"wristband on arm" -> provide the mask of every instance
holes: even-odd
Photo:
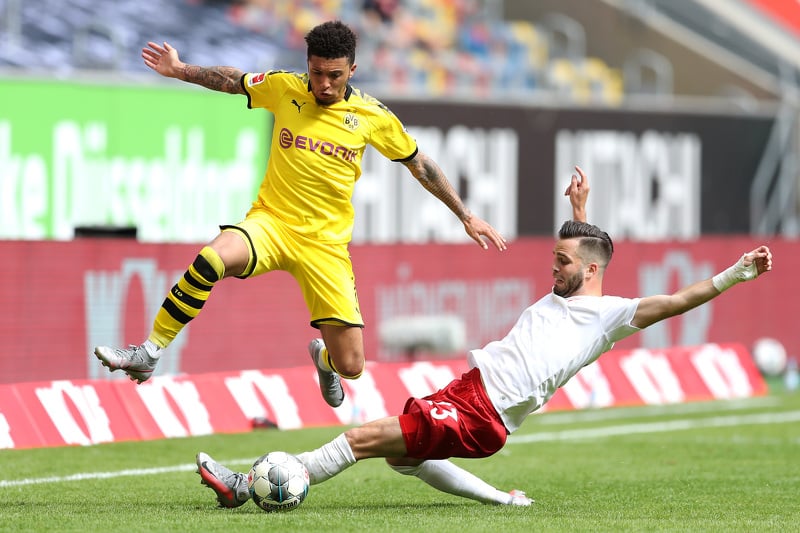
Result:
[[[756,278],[758,274],[755,260],[748,266],[744,265],[744,253],[741,258],[733,265],[725,270],[712,277],[712,283],[719,292],[723,292],[732,286],[740,282],[752,280]]]

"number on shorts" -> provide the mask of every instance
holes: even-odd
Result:
[[[450,417],[457,422],[457,411],[450,402],[435,402],[428,400],[428,402],[431,406],[430,413],[432,418],[439,420],[443,420]]]

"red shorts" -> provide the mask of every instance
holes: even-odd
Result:
[[[420,459],[443,459],[451,457],[478,458],[493,455],[504,446],[508,433],[499,416],[489,400],[482,383],[479,370],[474,368],[439,391],[421,399],[411,398],[407,401],[399,420],[409,457]]]

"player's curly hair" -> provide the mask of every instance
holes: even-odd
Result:
[[[311,29],[305,37],[307,45],[307,58],[314,56],[321,57],[327,59],[337,59],[343,57],[347,57],[350,65],[355,64],[355,54],[357,38],[355,34],[347,25],[340,21],[329,21],[316,26]]]
[[[600,262],[603,269],[606,268],[612,257],[614,248],[612,240],[607,232],[594,225],[584,222],[569,220],[562,224],[558,234],[559,239],[565,239],[576,238],[580,239],[579,246],[581,250],[581,254],[595,258]]]

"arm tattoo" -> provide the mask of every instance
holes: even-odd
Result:
[[[241,79],[244,74],[242,70],[232,67],[223,66],[209,67],[207,68],[194,65],[187,65],[183,73],[185,81],[199,85],[209,89],[232,94],[245,94],[241,85]]]
[[[443,203],[462,221],[467,219],[472,215],[463,203],[460,197],[448,180],[439,166],[431,158],[424,154],[418,152],[418,155],[405,164],[415,178],[420,182],[423,187]]]

